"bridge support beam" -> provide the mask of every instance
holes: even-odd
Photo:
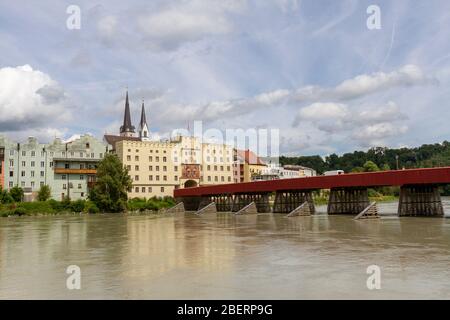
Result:
[[[309,210],[311,214],[314,214],[315,210],[312,194],[312,190],[293,190],[291,191],[280,191],[276,192],[273,210],[274,213],[290,213],[304,203],[307,202],[309,206]]]
[[[434,185],[406,185],[401,187],[398,211],[398,216],[431,216],[442,217],[444,216],[444,212],[439,191],[438,186]]]
[[[237,212],[239,211],[251,203],[254,202],[259,213],[266,213],[271,212],[270,208],[269,197],[269,193],[250,193],[246,194],[236,194],[233,199],[232,212]]]
[[[330,193],[327,211],[329,215],[342,214],[348,214],[357,215],[370,205],[367,188],[336,188],[330,190]]]
[[[211,201],[216,203],[216,208],[218,212],[228,212],[232,211],[233,201],[233,196],[230,194],[223,194],[219,195],[214,195],[210,197]]]

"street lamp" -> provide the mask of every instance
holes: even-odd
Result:
[[[399,156],[397,155],[395,156],[396,160],[396,169],[399,170]]]

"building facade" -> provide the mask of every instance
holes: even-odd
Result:
[[[138,132],[136,136],[131,121],[129,102],[127,92],[125,103],[124,122],[120,129],[120,135],[105,135],[104,139],[111,147],[128,170],[133,182],[132,191],[128,194],[131,198],[136,197],[147,198],[154,197],[173,196],[173,191],[178,188],[192,187],[203,185],[233,183],[233,148],[225,144],[203,143],[200,138],[192,136],[179,136],[165,141],[157,139],[150,132],[146,117],[144,102],[141,108],[141,117],[138,128]]]
[[[25,143],[14,142],[5,137],[0,137],[0,152],[1,166],[0,171],[2,188],[9,190],[16,185],[24,190],[26,200],[34,200],[41,186],[46,185],[50,186],[52,199],[59,200],[68,197],[73,200],[86,199],[90,189],[95,181],[97,163],[101,160],[108,151],[106,144],[89,135],[84,135],[76,139],[66,143],[59,139],[47,144],[39,143],[35,137],[29,137]]]

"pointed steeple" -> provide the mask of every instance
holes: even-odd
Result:
[[[139,135],[142,140],[146,140],[149,139],[149,132],[148,125],[146,119],[146,115],[145,111],[144,100],[142,101],[141,116],[139,127]]]
[[[123,124],[120,128],[120,134],[123,136],[132,136],[135,131],[135,127],[133,125],[132,127],[130,111],[128,94],[128,90],[127,89],[126,94],[125,108],[124,115],[124,120]]]

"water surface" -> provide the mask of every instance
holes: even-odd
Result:
[[[286,218],[282,215],[267,214],[240,216],[225,213],[196,216],[192,214],[177,214],[158,216],[93,215],[89,216],[0,218],[0,299],[6,299],[83,299],[317,299],[376,299],[395,298],[418,299],[450,299],[450,218],[400,218],[387,216],[375,221],[354,221],[351,216],[329,216],[322,214],[325,207],[319,207],[319,214],[311,217]],[[67,290],[65,269],[70,265],[79,265],[82,273],[82,290]],[[381,290],[368,290],[366,268],[374,264],[381,268]],[[379,204],[382,214],[396,213],[396,203]],[[444,203],[446,211],[450,214],[450,201],[446,199]]]

